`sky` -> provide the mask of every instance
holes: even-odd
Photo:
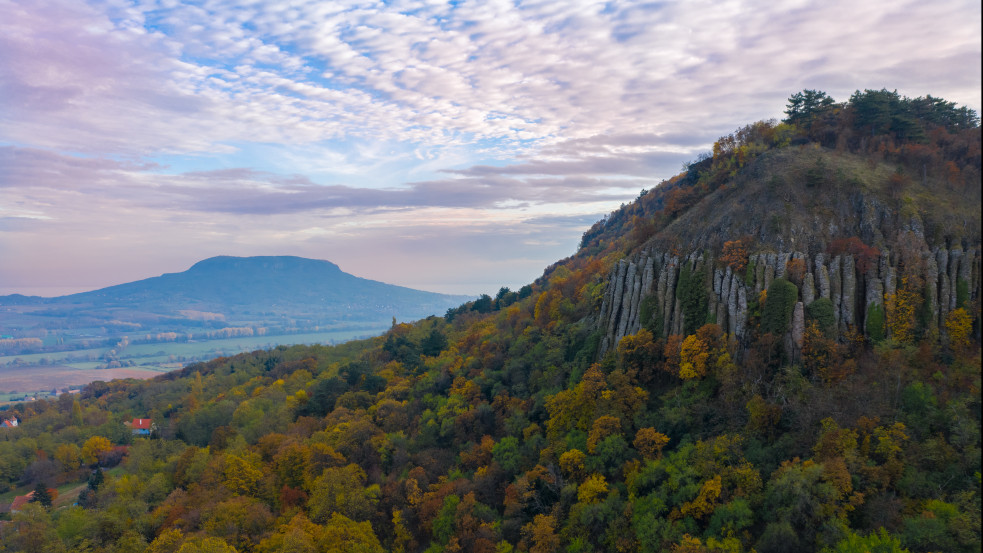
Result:
[[[756,120],[781,118],[788,96],[803,89],[819,89],[842,101],[859,89],[890,89],[911,97],[929,94],[981,110],[981,12],[978,0],[610,1],[430,1],[410,2],[99,0],[0,0],[0,292],[56,296],[183,270],[214,255],[294,255],[329,260],[357,276],[438,292],[477,294],[530,283],[551,263],[574,253],[581,236],[596,220],[681,170],[720,137]]]

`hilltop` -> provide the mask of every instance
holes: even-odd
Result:
[[[79,481],[97,467],[121,466],[79,497],[79,506],[50,513],[37,509],[13,517],[17,525],[62,546],[107,551],[125,542],[135,551],[240,551],[711,552],[979,551],[980,545],[980,198],[981,136],[977,114],[935,97],[907,99],[886,90],[859,91],[845,103],[809,89],[790,97],[785,120],[753,123],[722,139],[679,174],[615,211],[585,233],[578,253],[551,266],[531,286],[463,303],[445,314],[394,326],[383,336],[340,346],[281,347],[195,364],[148,382],[93,383],[79,395],[16,408],[21,425],[0,439],[0,467],[22,491],[42,480]],[[149,439],[130,437],[123,420],[153,418],[158,429]],[[111,451],[114,444],[131,444],[125,459]]]

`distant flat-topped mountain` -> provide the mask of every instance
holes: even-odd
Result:
[[[433,314],[441,314],[449,308],[470,299],[466,296],[453,296],[417,290],[362,278],[343,272],[337,265],[328,261],[288,256],[237,257],[219,256],[198,262],[188,270],[58,298],[60,303],[139,307],[170,306],[178,310],[197,310],[221,313],[245,311],[318,313],[325,315],[334,313],[350,318],[396,317],[403,320],[420,318]]]
[[[299,329],[350,323],[389,321],[393,317],[402,321],[416,320],[435,314],[439,315],[471,298],[421,291],[362,278],[343,272],[336,264],[326,261],[287,256],[240,257],[220,256],[200,261],[187,270],[87,292],[53,298],[30,297],[18,295],[0,297],[0,306],[5,306],[12,316],[0,327],[41,324],[49,329],[62,323],[77,328],[132,325],[135,330],[164,330],[172,326],[224,326],[247,325]]]

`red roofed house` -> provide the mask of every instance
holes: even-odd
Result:
[[[132,434],[148,435],[151,433],[152,425],[152,419],[133,419],[131,427]]]
[[[11,419],[4,419],[1,424],[0,422],[0,427],[10,428],[13,427],[17,427],[18,425],[18,420],[15,418]]]
[[[14,513],[18,511],[25,505],[30,502],[34,495],[34,491],[28,492],[28,494],[16,497],[10,507],[10,512]]]

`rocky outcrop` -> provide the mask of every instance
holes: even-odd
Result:
[[[856,268],[853,256],[848,255],[840,256],[841,262],[841,283],[840,314],[839,321],[841,333],[849,328],[857,326],[857,321],[855,317],[856,292],[857,288]]]
[[[866,333],[866,317],[872,304],[884,306],[902,284],[900,275],[906,271],[897,256],[887,251],[861,265],[850,253],[831,256],[820,253],[812,257],[799,252],[767,252],[752,254],[753,269],[738,274],[729,267],[723,267],[695,252],[682,258],[671,253],[649,249],[622,260],[612,268],[597,318],[597,328],[604,332],[600,352],[612,349],[625,336],[636,333],[644,325],[661,329],[662,337],[683,332],[685,325],[682,303],[678,295],[681,268],[687,266],[691,272],[706,275],[707,313],[725,332],[740,340],[747,338],[748,303],[757,301],[760,291],[766,289],[773,279],[784,275],[787,262],[791,259],[806,260],[806,272],[799,285],[800,293],[793,317],[792,332],[785,338],[788,345],[800,348],[805,325],[805,311],[809,304],[820,298],[829,298],[833,304],[837,325],[841,332],[856,328]],[[945,316],[958,305],[960,288],[970,301],[976,300],[980,285],[980,257],[976,249],[929,249],[925,245],[920,263],[923,269],[926,330],[944,332]],[[651,296],[654,300],[653,316],[661,317],[661,325],[642,320],[641,303]]]
[[[811,304],[816,299],[815,292],[815,280],[812,272],[807,272],[803,280],[803,285],[801,289],[801,296],[804,304],[807,305]]]

